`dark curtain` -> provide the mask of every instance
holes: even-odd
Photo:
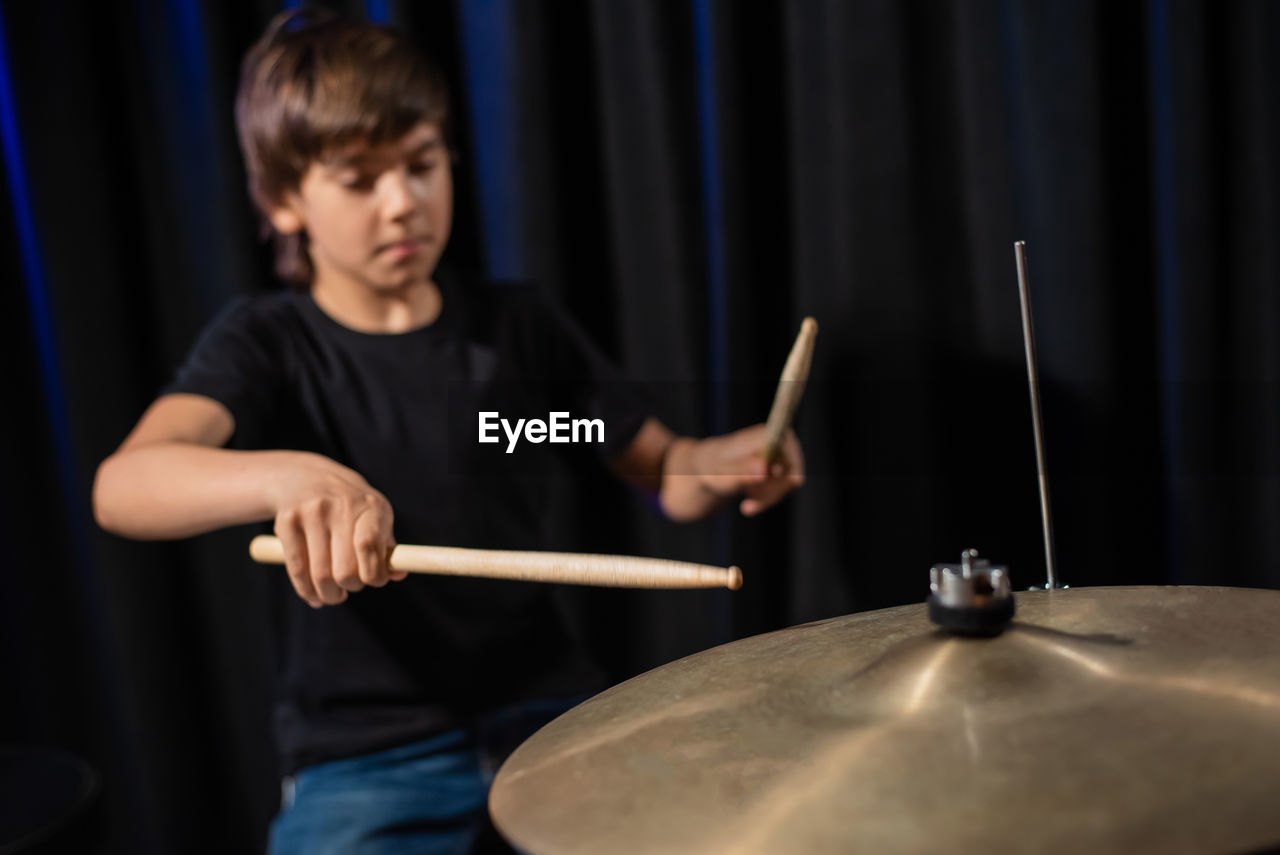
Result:
[[[810,468],[805,489],[767,516],[675,527],[595,469],[558,479],[554,546],[741,564],[747,584],[739,594],[564,590],[564,609],[616,679],[724,641],[826,616],[921,601],[930,565],[972,546],[1009,567],[1018,588],[1043,583],[1044,561],[1012,242],[1028,241],[1059,573],[1069,585],[1186,584],[1280,587],[1278,264],[1280,7],[1264,0],[1107,2],[601,0],[405,2],[343,5],[342,9],[399,24],[442,62],[453,85],[459,142],[458,217],[448,261],[544,283],[653,396],[671,427],[696,436],[762,420],[799,319],[812,314],[822,325],[810,384],[797,424]],[[271,664],[261,589],[267,570],[248,565],[242,530],[175,544],[129,543],[96,530],[88,501],[93,473],[169,377],[199,329],[230,296],[275,287],[246,193],[230,115],[239,59],[278,4],[138,0],[118,3],[5,3],[0,9],[4,307],[0,320],[10,402],[3,446],[0,743],[61,745],[91,760],[105,780],[96,818],[101,851],[139,853],[257,851],[278,795],[267,725]]]

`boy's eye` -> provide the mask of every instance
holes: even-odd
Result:
[[[350,173],[339,176],[339,182],[344,188],[355,190],[367,190],[372,189],[374,183],[374,177],[370,175],[359,173]]]
[[[426,174],[433,170],[437,165],[437,160],[431,159],[411,163],[410,168],[411,172],[418,174]]]

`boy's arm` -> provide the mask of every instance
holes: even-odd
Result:
[[[611,464],[613,471],[626,482],[657,495],[663,512],[672,520],[686,522],[704,518],[735,496],[744,496],[738,508],[744,515],[753,516],[772,506],[804,482],[803,454],[794,432],[788,431],[775,464],[766,473],[762,453],[766,425],[758,424],[726,435],[699,439],[677,437],[659,421],[649,417],[628,446]]]
[[[284,542],[287,568],[297,593],[313,606],[342,602],[348,593],[369,584],[379,586],[404,575],[390,571],[385,563],[392,547],[392,512],[388,501],[355,472],[321,455],[292,451],[237,451],[222,448],[234,431],[234,417],[221,403],[200,395],[178,394],[162,396],[150,407],[118,450],[99,466],[93,489],[94,516],[103,528],[123,536],[141,539],[180,538],[239,524],[275,519],[275,532]]]

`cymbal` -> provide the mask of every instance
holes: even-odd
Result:
[[[929,624],[923,604],[855,614],[744,639],[670,663],[605,691],[552,722],[523,744],[500,769],[489,798],[494,822],[510,841],[535,855],[590,853],[788,853],[1029,851],[1051,853],[1208,853],[1251,851],[1280,841],[1280,591],[1188,587],[1117,587],[1016,593],[1017,619],[995,639],[952,636]]]

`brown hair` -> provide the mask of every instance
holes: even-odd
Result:
[[[292,284],[306,286],[314,273],[305,234],[278,234],[267,220],[267,213],[298,187],[311,162],[330,156],[357,142],[375,146],[398,139],[422,121],[437,124],[447,144],[451,141],[447,91],[441,71],[393,29],[364,21],[345,19],[324,9],[302,8],[278,14],[244,57],[235,108],[239,142],[246,163],[250,196],[264,219],[264,235],[275,237],[276,273]]]

